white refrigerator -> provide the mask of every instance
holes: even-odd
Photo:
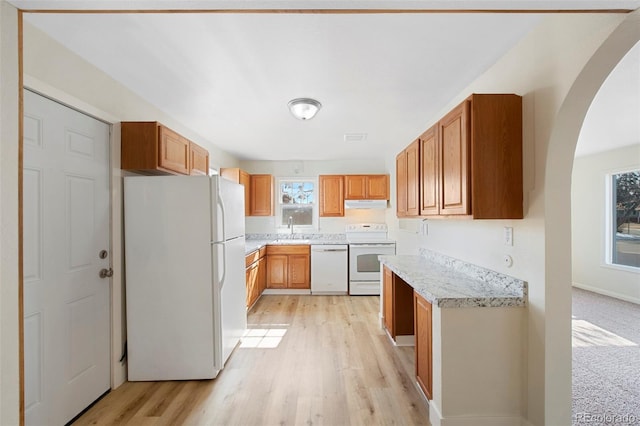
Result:
[[[124,178],[125,261],[128,364],[128,380],[133,381],[206,379],[215,378],[247,329],[246,307],[244,213],[244,191],[242,186],[216,176],[131,176]]]

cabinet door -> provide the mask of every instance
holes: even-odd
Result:
[[[339,217],[344,216],[344,176],[340,175],[319,175],[319,217]]]
[[[416,293],[414,293],[415,331],[415,352],[416,374],[418,383],[429,400],[432,400],[432,305],[425,299]]]
[[[366,198],[368,199],[389,200],[389,175],[371,175],[367,176],[366,183]]]
[[[421,183],[420,200],[420,215],[435,215],[439,214],[439,200],[440,186],[439,171],[437,127],[432,127],[421,136],[420,141],[420,179]]]
[[[162,168],[173,171],[177,173],[188,175],[190,170],[189,157],[189,148],[190,142],[186,139],[164,126],[160,126],[159,131],[160,144],[158,164]]]
[[[384,325],[390,334],[393,332],[393,299],[392,301],[393,293],[393,274],[391,270],[385,266],[384,268],[383,281],[383,307]]]
[[[406,148],[406,183],[407,181],[406,190],[407,195],[406,202],[406,216],[419,216],[419,140],[416,140]]]
[[[404,217],[407,213],[407,163],[406,150],[404,150],[398,154],[396,158],[396,205],[397,217]]]
[[[247,286],[246,305],[248,309],[254,304],[257,299],[258,291],[258,274],[259,270],[257,261],[255,262],[246,269],[246,288]]]
[[[363,175],[346,175],[345,178],[345,199],[349,200],[360,199],[366,199],[367,197],[366,189],[367,183],[367,176]]]
[[[267,288],[287,288],[287,283],[288,255],[269,255],[267,258]]]
[[[190,143],[189,147],[190,157],[190,175],[208,175],[209,171],[209,154],[207,150],[194,143]]]
[[[250,180],[251,207],[250,212],[251,216],[273,216],[273,180],[272,176],[263,174],[264,175],[251,175]]]
[[[288,255],[288,287],[296,289],[310,289],[310,255]]]
[[[258,285],[258,298],[263,292],[267,286],[267,260],[266,256],[260,258],[258,262],[258,279],[257,277]]]
[[[243,185],[244,187],[245,214],[245,216],[249,216],[251,212],[251,198],[250,189],[251,179],[249,173],[248,173],[240,169],[239,174],[239,183]]]
[[[444,215],[470,215],[470,205],[469,144],[469,103],[466,101],[453,110],[439,122],[441,174],[441,198],[440,213]]]

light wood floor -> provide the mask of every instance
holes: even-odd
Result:
[[[235,350],[224,369],[215,380],[166,382],[128,382],[109,394],[76,421],[75,425],[261,425],[429,425],[427,404],[415,387],[413,348],[395,348],[378,325],[379,298],[375,296],[281,296],[269,295],[261,298],[249,314],[249,327],[253,336]]]

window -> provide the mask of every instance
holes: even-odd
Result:
[[[277,223],[279,228],[284,228],[289,229],[289,224],[291,220],[294,229],[310,229],[315,228],[316,218],[316,196],[315,191],[316,185],[314,180],[308,179],[290,179],[280,178],[278,184],[278,212]]]
[[[640,268],[640,170],[633,171],[611,175],[611,224],[611,254],[610,258],[611,264]]]

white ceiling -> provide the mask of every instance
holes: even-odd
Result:
[[[422,132],[448,102],[500,57],[539,22],[541,14],[448,13],[422,14],[223,14],[216,13],[77,14],[26,14],[25,19],[154,105],[221,148],[243,159],[282,160],[378,159],[394,153]],[[634,8],[640,5],[640,1],[447,1],[446,6],[503,8],[507,4],[524,8],[551,6],[555,9],[570,7]],[[297,97],[312,97],[322,102],[323,108],[312,121],[299,121],[291,116],[286,107],[287,101]],[[292,7],[301,3],[292,0],[265,2],[229,2],[191,1],[190,8],[218,7],[222,4],[247,7],[266,6]],[[388,1],[344,2],[322,2],[326,7],[352,5],[388,7]],[[176,7],[175,2],[133,2],[126,2],[127,7],[169,8]],[[418,7],[427,4],[443,6],[445,1],[397,1],[397,7]],[[344,133],[367,133],[367,141],[345,143]],[[52,2],[29,0],[30,7],[50,7]],[[65,7],[75,2],[62,1],[55,3],[58,9]],[[106,2],[97,0],[90,5],[101,8]],[[11,1],[24,8],[24,1]],[[124,2],[107,2],[113,7]]]

